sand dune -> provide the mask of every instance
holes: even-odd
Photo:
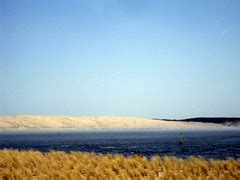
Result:
[[[156,120],[141,118],[117,117],[75,117],[53,116],[0,116],[0,130],[23,130],[46,129],[66,129],[99,130],[124,129],[207,129],[212,128],[216,129],[229,128],[225,126],[220,124],[205,123],[195,122],[178,122],[174,121],[170,122],[161,120]]]

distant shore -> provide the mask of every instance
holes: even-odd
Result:
[[[230,127],[224,124],[220,124],[208,122],[200,122],[184,121],[153,119],[141,118],[119,117],[78,117],[56,116],[38,116],[20,115],[18,116],[0,116],[0,131],[14,131],[37,130],[90,130],[88,131],[95,130],[156,130],[178,130],[176,129],[185,130],[183,129],[190,130],[219,129],[225,129],[238,128],[236,127]]]
[[[162,119],[160,120],[171,121],[176,121],[180,122],[178,121],[187,122],[196,122],[207,123],[222,124],[228,126],[240,126],[240,118],[236,117],[196,117],[196,118],[180,119],[176,120],[178,119]],[[153,118],[154,120],[158,120],[157,118]]]

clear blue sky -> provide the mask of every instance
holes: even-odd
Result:
[[[240,0],[172,0],[168,1],[144,0],[89,0],[71,1],[51,0],[47,1],[35,0],[0,0],[0,115],[32,114],[37,115],[107,116],[125,116],[171,118],[182,118],[200,116],[240,116]]]

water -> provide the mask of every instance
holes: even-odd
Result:
[[[240,158],[240,131],[235,131],[181,131],[183,135],[182,139],[179,131],[146,131],[136,132],[138,131],[128,132],[125,131],[119,132],[60,132],[0,132],[0,149],[9,148],[13,149],[26,150],[32,149],[44,152],[52,150],[59,150],[68,152],[71,151],[80,151],[102,153],[120,153],[126,155],[144,155],[149,157],[153,155],[172,155],[181,157],[196,156],[200,155],[206,158],[217,158],[224,159],[228,157]],[[182,145],[178,142],[183,140]]]

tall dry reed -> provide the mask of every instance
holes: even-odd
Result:
[[[189,157],[188,159],[184,159],[168,156],[164,157],[154,156],[150,159],[139,156],[133,156],[127,157],[120,155],[116,155],[106,154],[108,155],[80,152],[73,152],[69,153],[53,151],[47,153],[43,153],[36,151],[0,150],[0,179],[100,179],[98,180],[107,179],[164,179],[168,180],[181,179],[218,179],[223,180],[240,179],[240,160],[233,159],[221,160],[206,160],[200,157]]]

